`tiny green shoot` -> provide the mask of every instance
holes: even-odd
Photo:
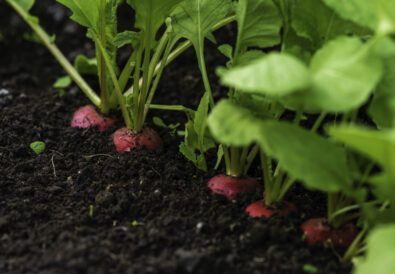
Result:
[[[46,144],[44,142],[40,141],[35,141],[30,144],[30,148],[38,155],[42,153],[42,151],[43,153],[46,147]]]

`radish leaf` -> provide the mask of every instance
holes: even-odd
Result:
[[[371,93],[382,77],[382,63],[380,59],[370,54],[368,46],[363,44],[358,37],[341,37],[331,41],[322,48],[316,52],[310,64],[310,68],[313,80],[312,87],[302,94],[298,93],[290,95],[289,100],[298,105],[303,105],[306,111],[347,112],[360,106],[367,101]]]
[[[78,23],[83,26],[90,28],[98,33],[99,31],[99,17],[100,1],[94,0],[58,0],[56,1],[67,7],[74,13],[70,18]]]
[[[145,1],[137,0],[127,0],[127,2],[136,12],[136,16],[135,27],[146,33],[150,34],[150,39],[154,40],[156,33],[170,14],[177,4],[178,4],[184,0],[143,0]]]
[[[311,76],[307,67],[300,61],[296,58],[288,54],[272,53],[260,58],[248,65],[237,67],[221,73],[221,79],[222,83],[241,90],[245,92],[253,92],[260,93],[272,96],[281,96],[309,87],[311,80]]]
[[[264,48],[274,46],[280,42],[280,30],[282,23],[281,18],[276,7],[271,0],[240,0],[236,8],[236,13],[238,25],[237,49],[243,49],[249,47],[255,47]]]
[[[282,167],[290,176],[303,182],[307,187],[324,191],[331,192],[342,190],[346,191],[350,189],[352,184],[346,161],[346,154],[343,149],[324,138],[312,132],[303,129],[297,126],[285,122],[275,121],[265,121],[252,116],[249,110],[236,105],[228,100],[221,100],[213,110],[208,119],[208,125],[214,138],[225,145],[244,146],[257,142],[266,154],[278,160]]]
[[[395,127],[395,95],[393,91],[395,84],[395,58],[391,58],[386,61],[385,72],[383,79],[378,86],[375,91],[373,99],[369,107],[368,112],[376,124],[381,128],[388,128]]]
[[[309,40],[313,43],[314,48],[319,48],[327,42],[341,35],[349,35],[361,31],[362,28],[349,21],[347,21],[338,16],[333,10],[319,0],[304,0],[297,2],[299,3],[293,7],[293,17],[292,26],[298,35]]]

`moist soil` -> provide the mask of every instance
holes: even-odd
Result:
[[[206,185],[210,177],[224,172],[224,167],[205,173],[197,169],[177,151],[182,138],[152,124],[152,117],[159,116],[167,123],[185,123],[184,114],[176,112],[152,111],[146,122],[158,131],[164,142],[163,150],[154,152],[143,149],[129,153],[119,154],[115,151],[111,137],[116,128],[122,127],[122,118],[116,114],[117,121],[113,130],[100,132],[96,129],[81,129],[69,128],[73,111],[89,102],[75,85],[62,92],[51,87],[53,82],[65,73],[43,46],[29,40],[26,34],[31,32],[22,20],[2,0],[0,9],[0,273],[244,273],[309,273],[308,264],[317,267],[317,273],[351,273],[351,263],[339,264],[339,257],[345,250],[325,247],[321,244],[310,246],[305,243],[300,226],[306,219],[325,216],[325,194],[308,191],[296,184],[285,198],[296,205],[298,212],[282,217],[275,215],[269,219],[248,217],[244,210],[249,204],[262,198],[262,187],[256,193],[240,195],[233,202],[219,195],[212,195]],[[193,50],[190,49],[166,69],[154,103],[179,104],[196,108],[203,89]],[[32,12],[40,16],[41,24],[51,33],[57,33],[57,43],[71,61],[80,52],[92,57],[93,49],[83,30],[67,19],[70,14],[54,1],[40,0]],[[218,82],[213,69],[227,62],[216,50],[214,45],[208,44],[207,61],[213,83]],[[235,39],[231,28],[224,28],[217,36],[219,44]],[[46,142],[46,150],[37,156],[29,147],[30,143],[38,140]],[[125,5],[120,14],[124,25],[129,25],[130,11]],[[226,90],[214,85],[214,95],[217,99],[226,94]],[[250,174],[261,180],[259,166],[256,162]],[[214,150],[208,156],[209,167],[215,166],[216,154]],[[97,89],[96,79],[87,77],[89,83]],[[128,56],[121,52],[120,63]]]

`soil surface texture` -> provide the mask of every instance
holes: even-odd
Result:
[[[293,187],[285,198],[296,205],[298,212],[282,217],[276,215],[269,219],[248,217],[244,210],[250,203],[262,199],[263,191],[262,186],[255,193],[242,195],[232,202],[221,196],[211,195],[206,183],[212,177],[225,171],[223,166],[206,174],[196,169],[177,149],[182,138],[152,123],[153,116],[159,116],[167,123],[181,123],[180,131],[185,120],[184,113],[151,110],[147,122],[163,137],[164,149],[155,153],[144,149],[130,153],[118,154],[112,143],[112,132],[123,126],[122,119],[118,114],[113,114],[117,121],[113,130],[100,132],[96,129],[83,130],[70,127],[70,121],[74,111],[89,102],[74,84],[63,93],[51,87],[55,80],[66,74],[43,46],[29,39],[30,28],[1,0],[0,5],[0,273],[68,273],[276,273],[312,273],[309,266],[317,267],[317,273],[351,273],[351,263],[341,264],[338,258],[345,250],[328,248],[322,245],[308,246],[303,239],[300,225],[309,218],[325,216],[325,194],[305,191],[299,184]],[[166,69],[154,103],[184,105],[195,109],[204,90],[195,58],[194,51],[190,49]],[[40,17],[40,22],[49,33],[56,33],[56,43],[71,61],[79,52],[92,56],[94,50],[84,31],[67,17],[71,14],[55,1],[40,0],[31,12]],[[207,43],[207,64],[213,84],[218,82],[214,71],[217,66],[225,64],[226,60],[216,49],[215,45]],[[234,41],[234,35],[231,28],[225,28],[216,34],[219,44]],[[37,156],[29,147],[34,140],[46,142],[46,150]],[[130,24],[131,11],[126,5],[121,11],[122,22],[120,28]],[[214,84],[214,95],[217,100],[226,94],[226,90]],[[250,174],[261,181],[261,170],[256,162]],[[208,155],[208,166],[215,166],[216,154],[215,150]],[[97,79],[87,77],[88,81],[97,91]],[[128,56],[122,51],[119,57],[121,64]]]

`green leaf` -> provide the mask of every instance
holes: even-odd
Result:
[[[44,142],[40,141],[35,141],[30,144],[30,147],[37,155],[42,153],[45,149],[46,148],[46,144]]]
[[[311,81],[311,77],[307,67],[304,64],[294,57],[288,54],[271,53],[263,57],[248,65],[240,67],[236,67],[226,72],[221,75],[221,82],[227,85],[241,90],[245,92],[249,92],[266,94],[272,96],[283,96],[293,92],[299,90],[309,87]]]
[[[73,13],[73,14],[70,18],[75,21],[81,25],[92,29],[98,33],[99,25],[99,15],[100,1],[94,0],[55,0],[65,6],[69,8]]]
[[[368,27],[374,30],[377,24],[376,4],[376,0],[350,0],[346,1],[332,0],[323,0],[326,4],[335,10],[338,14],[344,18],[352,21],[362,26]]]
[[[378,227],[371,231],[367,239],[367,251],[365,260],[357,264],[354,273],[357,274],[369,274],[373,273],[388,274],[393,274],[395,267],[395,224],[386,224]]]
[[[197,157],[195,153],[195,150],[189,146],[184,142],[183,142],[179,145],[179,149],[182,154],[189,160],[192,161],[196,166],[197,162]]]
[[[204,43],[204,38],[211,35],[211,28],[219,21],[224,18],[229,13],[231,6],[231,0],[185,0],[177,7],[172,16],[172,24],[175,33],[191,41],[195,48],[199,53],[203,48]]]
[[[282,21],[277,9],[271,0],[240,0],[236,7],[236,13],[238,25],[237,48],[242,51],[248,47],[255,47],[264,48],[273,46],[280,43],[280,29],[282,25]]]
[[[357,126],[339,126],[329,128],[329,134],[336,139],[344,143],[348,146],[360,152],[378,162],[383,167],[385,171],[390,173],[391,177],[395,179],[395,169],[393,168],[395,164],[395,129],[383,130],[379,131]]]
[[[294,6],[292,26],[298,35],[310,40],[313,44],[315,48],[319,48],[328,41],[333,39],[341,35],[349,35],[361,31],[360,27],[349,21],[345,21],[337,15],[335,11],[331,9],[319,0],[304,0],[298,2],[298,4]]]
[[[352,182],[348,170],[346,160],[346,154],[343,149],[324,138],[312,132],[303,129],[297,126],[285,122],[275,121],[266,121],[255,118],[248,110],[236,105],[228,100],[224,100],[219,102],[213,110],[208,118],[208,125],[214,137],[224,145],[245,146],[254,142],[258,143],[266,154],[278,160],[281,166],[290,176],[303,182],[307,187],[329,192],[333,192],[341,190],[345,191],[351,188]]]
[[[383,128],[388,128],[395,127],[395,95],[394,91],[395,85],[395,59],[391,58],[386,61],[386,68],[384,76],[382,80],[376,89],[373,99],[369,107],[368,112],[371,117],[378,127]]]
[[[218,147],[217,154],[217,159],[214,169],[217,170],[222,160],[224,153],[224,148],[222,144],[221,143]]]
[[[311,41],[303,37],[297,35],[294,29],[293,28],[289,28],[286,34],[284,34],[283,43],[282,41],[283,52],[291,54],[296,57],[298,58],[306,64],[310,63],[311,58],[316,49]]]
[[[371,93],[381,78],[382,74],[382,61],[369,53],[368,45],[364,45],[359,38],[346,37],[342,37],[328,43],[314,55],[310,65],[310,68],[313,75],[313,84],[311,89],[306,93],[304,97],[300,97],[307,109],[331,112],[345,112],[357,108],[367,101]]]
[[[205,151],[204,138],[206,129],[206,125],[209,106],[209,95],[210,97],[209,92],[206,91],[203,96],[201,100],[197,110],[195,114],[194,121],[194,129],[197,134],[199,146],[200,151]]]
[[[174,9],[182,0],[127,0],[127,3],[136,11],[135,27],[146,33],[151,36],[152,42],[155,38],[156,32],[158,31],[162,24],[164,24],[166,17],[168,17]]]
[[[81,54],[77,55],[74,61],[74,66],[75,68],[80,74],[95,75],[97,74],[97,59],[95,58],[88,58],[84,55]]]
[[[376,31],[383,35],[395,32],[395,2],[391,0],[350,0],[346,1],[332,0],[323,0],[326,4],[333,8],[338,14],[344,18],[351,20],[356,23],[362,26],[368,27],[372,30]]]
[[[53,85],[54,88],[65,88],[70,86],[72,82],[72,78],[71,80],[70,76],[65,76],[58,78]]]
[[[224,44],[220,46],[219,45],[218,49],[222,54],[230,60],[232,61],[233,57],[233,50],[232,46],[231,46],[228,44]]]
[[[33,5],[34,5],[35,1],[36,0],[6,0],[12,2],[13,2],[21,7],[25,12],[29,12]]]
[[[132,31],[123,31],[125,32],[118,33],[113,40],[113,44],[117,47],[119,48],[125,45],[130,44],[134,46],[140,41],[140,33]]]
[[[263,51],[259,50],[249,50],[239,55],[237,61],[237,66],[241,66],[248,65],[253,62],[261,58],[266,55]]]

